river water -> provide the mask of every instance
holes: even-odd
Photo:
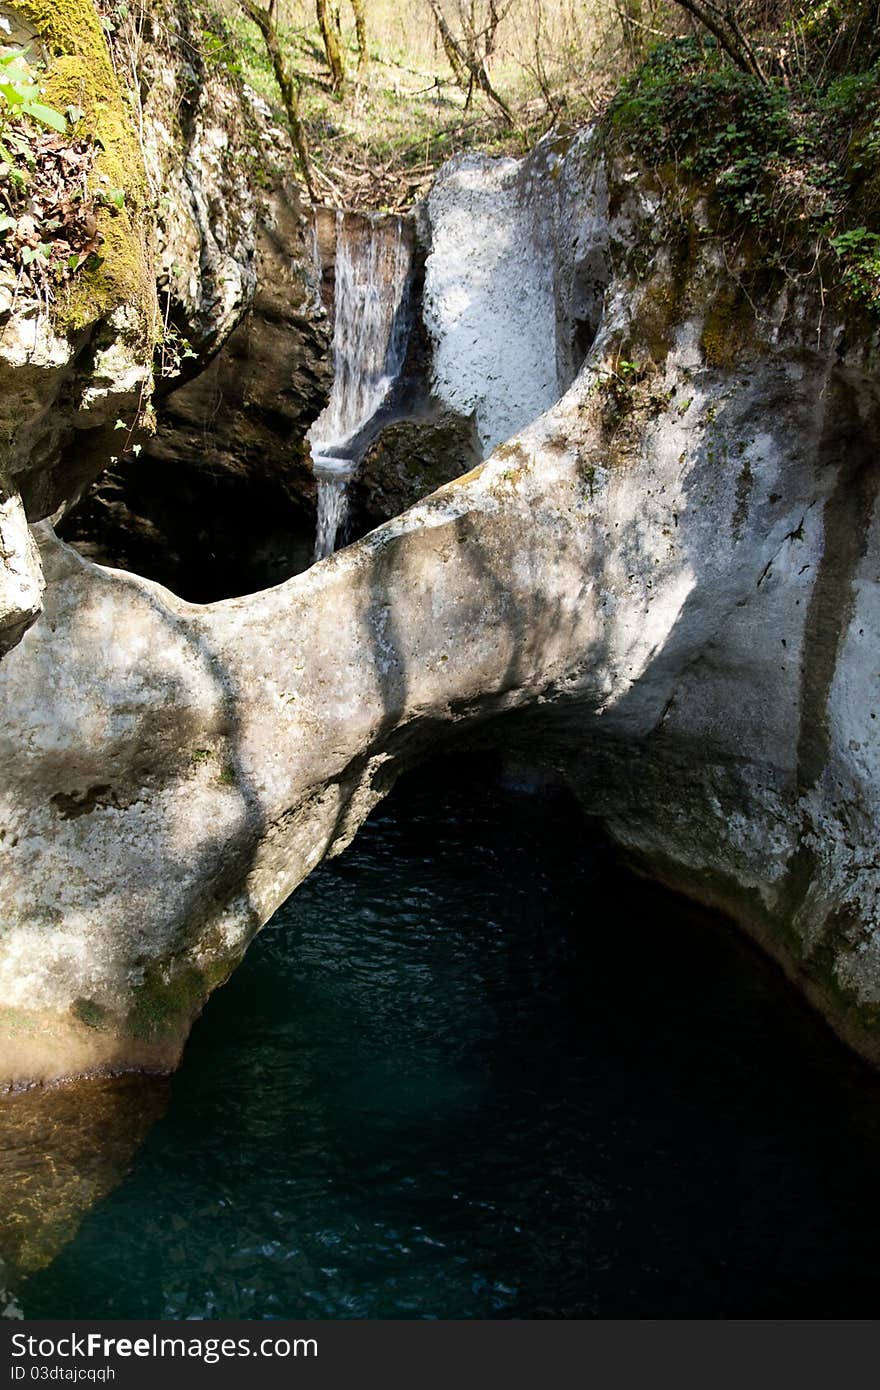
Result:
[[[74,1240],[18,1290],[30,1317],[556,1317],[875,1316],[880,1302],[880,1081],[840,1046],[763,958],[724,922],[615,869],[569,801],[505,791],[488,767],[454,765],[412,773],[376,812],[345,856],[315,873],[266,927],[230,984],[213,998],[194,1032],[166,1106],[118,1186],[86,1215]]]

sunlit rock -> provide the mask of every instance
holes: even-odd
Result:
[[[876,363],[867,340],[842,343],[837,324],[808,296],[764,299],[755,317],[715,245],[701,239],[684,269],[657,230],[661,196],[646,177],[585,141],[578,142],[549,175],[546,149],[522,169],[459,163],[443,184],[445,226],[463,226],[476,200],[509,266],[535,249],[534,236],[573,232],[552,267],[543,248],[519,321],[506,270],[493,303],[492,263],[481,245],[470,280],[479,315],[463,303],[434,312],[438,374],[490,441],[505,432],[505,370],[521,428],[480,466],[358,542],[275,589],[199,608],[134,575],[98,569],[45,531],[46,610],[0,667],[0,820],[5,894],[0,949],[0,1080],[17,1083],[104,1068],[173,1066],[201,1003],[234,967],[253,934],[318,861],[342,849],[403,766],[450,741],[479,737],[560,772],[647,872],[731,912],[773,952],[841,1032],[868,1055],[880,1056],[880,938],[876,918],[878,551],[875,454],[880,418]],[[465,322],[485,367],[485,325],[523,336],[521,349],[498,340],[498,381],[474,395]],[[457,274],[428,266],[434,285],[453,285]],[[523,394],[541,347],[534,399]]]

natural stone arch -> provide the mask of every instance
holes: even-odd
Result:
[[[648,275],[625,256],[650,209],[630,176],[612,168],[618,211],[607,232],[616,257],[603,321],[584,369],[561,400],[473,471],[351,547],[274,590],[199,608],[142,579],[93,567],[47,534],[43,538],[50,580],[47,613],[0,666],[0,791],[5,910],[0,939],[0,1025],[7,1084],[102,1068],[174,1066],[195,1012],[236,963],[254,932],[323,856],[339,852],[406,763],[458,731],[520,712],[523,723],[494,724],[492,736],[540,747],[627,850],[663,880],[729,910],[760,937],[847,1038],[877,1058],[880,1006],[874,841],[880,752],[864,653],[880,643],[875,487],[870,462],[880,409],[871,354],[856,345],[842,365],[832,324],[818,341],[808,306],[781,331],[777,304],[754,327],[746,365],[738,342],[710,361],[693,295],[664,298],[668,265],[661,245]],[[731,288],[710,249],[689,271],[711,311]],[[615,371],[625,344],[664,343],[634,378]],[[582,192],[602,154],[578,155]],[[848,527],[855,538],[840,550],[832,540]]]

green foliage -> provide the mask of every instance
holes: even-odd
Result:
[[[54,297],[54,289],[81,267],[99,262],[93,214],[100,201],[114,203],[112,188],[106,195],[89,196],[85,183],[94,164],[97,149],[68,128],[68,120],[81,113],[71,106],[65,116],[43,101],[36,66],[29,62],[24,49],[12,48],[0,55],[0,171],[3,177],[3,211],[0,215],[0,264],[10,267],[27,290],[37,292],[48,304]]]
[[[314,0],[284,0],[273,9],[281,48],[299,88],[301,117],[319,197],[328,203],[397,211],[411,205],[425,190],[433,172],[449,157],[471,148],[498,154],[523,155],[550,129],[563,123],[568,131],[591,118],[615,79],[606,66],[596,67],[600,37],[620,27],[616,16],[602,14],[578,0],[544,0],[534,9],[523,0],[504,6],[491,66],[491,80],[518,118],[513,130],[480,91],[468,92],[455,81],[426,0],[366,0],[369,62],[361,72],[353,8],[343,4],[341,42],[350,80],[341,93],[332,90]],[[271,63],[257,25],[243,13],[237,0],[207,0],[199,10],[198,54],[209,69],[221,69],[267,102],[281,127],[286,123]],[[248,170],[255,184],[271,187],[287,169],[278,167],[277,153],[255,129]],[[590,83],[582,81],[585,68],[590,68]]]
[[[207,66],[222,69],[231,76],[243,79],[262,99],[278,104],[278,94],[271,63],[257,26],[238,9],[224,16],[203,14],[201,33],[201,52]],[[282,25],[280,32],[285,51],[295,52],[296,35]]]
[[[876,116],[854,136],[851,151],[850,172],[854,174],[869,173],[880,161],[880,116]],[[876,105],[876,98],[880,85],[880,76],[872,73],[874,89],[874,105]]]
[[[635,409],[640,393],[637,388],[641,387],[647,378],[647,370],[640,363],[619,357],[596,367],[593,383],[588,394],[599,399],[602,418],[605,428],[613,434],[629,414]]]
[[[880,312],[880,233],[871,231],[862,225],[839,234],[831,239],[830,245],[839,258],[842,266],[843,280],[852,298],[873,310]]]
[[[621,359],[617,359],[616,364],[616,375],[624,381],[632,381],[638,379],[641,375],[643,370],[638,362]]]
[[[855,73],[847,73],[831,81],[825,89],[817,92],[817,104],[827,112],[840,115],[851,115],[865,100],[870,98],[872,89],[877,77],[872,71]]]
[[[795,9],[796,18],[789,26],[803,50],[807,61],[817,56],[822,74],[843,74],[846,81],[852,74],[870,69],[880,58],[880,27],[877,22],[876,0],[816,0]]]
[[[613,100],[608,111],[612,121],[642,158],[654,165],[674,162],[681,171],[703,183],[714,183],[722,206],[755,222],[769,222],[773,212],[770,201],[762,195],[762,187],[777,161],[790,157],[797,149],[798,139],[785,93],[777,85],[765,86],[757,78],[723,62],[715,44],[686,39],[659,46]]]
[[[67,117],[40,100],[42,93],[38,78],[38,66],[28,61],[26,50],[14,47],[0,57],[0,160],[11,165],[14,153],[29,154],[28,132],[32,122],[61,134],[67,132]]]
[[[879,235],[871,227],[880,212],[880,117],[875,116],[880,77],[877,67],[827,75],[820,65],[817,78],[806,68],[798,84],[771,79],[768,83],[731,65],[714,41],[689,38],[658,46],[610,103],[606,121],[646,164],[661,171],[670,170],[677,184],[683,176],[717,208],[716,229],[722,236],[735,237],[739,246],[747,229],[766,266],[780,268],[788,275],[814,273],[824,267],[852,303],[880,314]]]
[[[160,378],[178,377],[182,371],[184,361],[188,359],[197,360],[198,355],[193,349],[187,338],[183,336],[175,324],[169,320],[165,323],[160,342],[158,346],[155,364],[156,373]]]

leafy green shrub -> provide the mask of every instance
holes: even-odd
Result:
[[[853,298],[871,309],[880,310],[880,234],[861,225],[841,233],[831,239],[829,243],[840,260],[843,270],[843,280]]]
[[[24,290],[37,293],[47,305],[54,300],[54,289],[82,267],[100,264],[96,209],[103,205],[118,210],[124,202],[123,191],[109,187],[98,193],[88,192],[87,181],[96,161],[98,145],[76,132],[83,113],[71,105],[65,115],[43,102],[37,64],[30,61],[24,49],[12,47],[0,51],[0,267],[11,269]]]
[[[752,245],[762,253],[763,265],[793,275],[808,275],[826,267],[851,302],[880,314],[880,232],[874,230],[880,205],[880,117],[875,116],[880,89],[880,68],[804,77],[800,83],[766,82],[728,63],[715,41],[691,38],[659,45],[623,86],[608,108],[608,124],[648,166],[661,171],[674,165],[674,182],[680,184],[682,174],[713,200],[717,213],[716,232],[741,239],[744,226],[751,229]]]
[[[27,154],[29,149],[27,135],[28,122],[35,122],[60,134],[66,134],[67,124],[66,116],[40,101],[41,93],[36,66],[28,61],[25,49],[14,48],[0,55],[0,161],[12,164],[13,153]]]
[[[655,166],[671,162],[703,182],[715,181],[721,203],[754,222],[769,221],[773,213],[769,202],[760,196],[761,185],[776,161],[793,154],[798,142],[785,93],[775,85],[765,86],[757,78],[723,62],[716,44],[687,39],[658,46],[639,70],[625,84],[609,108],[610,119],[642,157]]]

